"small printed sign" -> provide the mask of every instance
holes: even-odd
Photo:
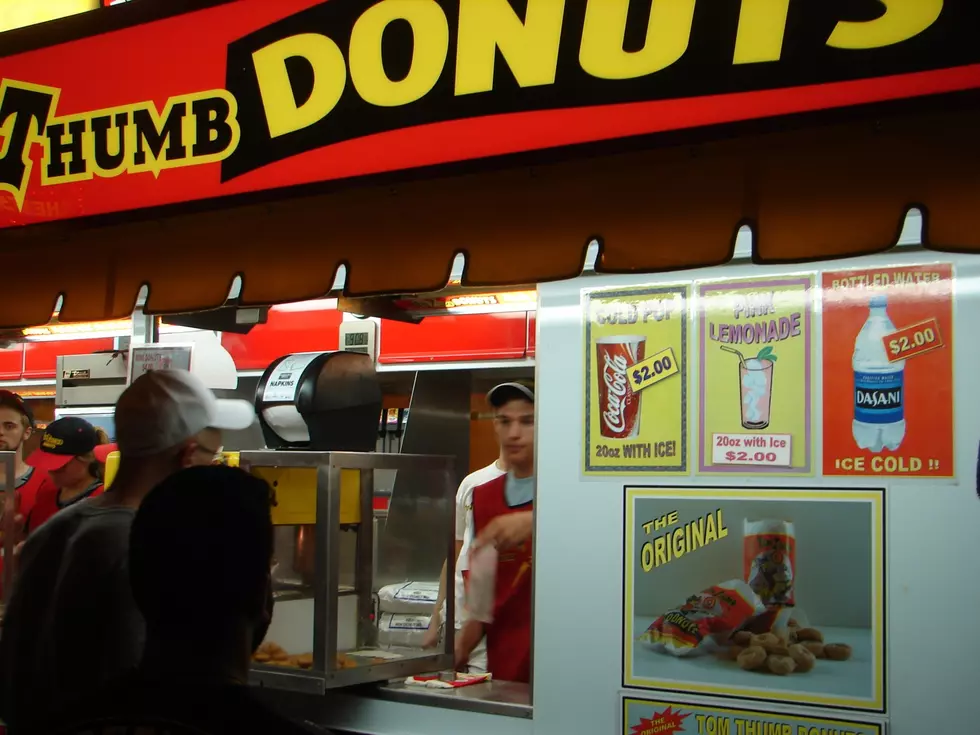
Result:
[[[934,318],[906,327],[885,336],[883,340],[889,362],[896,362],[927,353],[944,346],[937,318]]]
[[[263,396],[264,402],[288,402],[293,400],[300,379],[307,366],[318,356],[323,353],[317,352],[311,353],[300,353],[286,357],[278,364],[270,375],[266,384]]]
[[[130,382],[147,372],[155,370],[176,369],[190,371],[193,346],[189,344],[145,344],[132,346],[130,357]]]
[[[781,712],[695,705],[679,702],[630,697],[623,697],[623,735],[670,735],[675,732],[696,735],[883,735],[884,729],[882,723],[846,719],[793,715]]]
[[[782,467],[790,467],[792,459],[792,434],[712,434],[712,464],[719,464]]]
[[[633,366],[628,375],[628,380],[634,392],[638,392],[678,373],[681,369],[671,347],[660,351],[651,357]]]

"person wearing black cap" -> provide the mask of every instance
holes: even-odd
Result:
[[[196,466],[171,475],[151,490],[139,508],[132,523],[127,562],[133,596],[146,621],[147,636],[140,663],[97,693],[73,701],[56,719],[70,728],[45,727],[44,733],[137,732],[194,732],[203,735],[312,735],[316,731],[279,715],[256,700],[248,683],[251,657],[265,636],[273,615],[271,571],[274,537],[271,513],[272,490],[265,481],[237,468],[222,466]],[[188,574],[188,570],[207,570],[207,574]]]
[[[48,478],[46,473],[37,471],[25,462],[25,444],[34,431],[34,414],[23,399],[17,394],[7,390],[0,390],[0,451],[11,451],[16,453],[15,462],[15,489],[17,493],[18,515],[25,516],[32,508],[39,490]]]
[[[498,385],[488,393],[488,403],[494,408],[494,419],[508,469],[508,473],[473,490],[472,510],[469,515],[474,552],[484,545],[494,544],[499,552],[494,593],[493,622],[488,625],[473,619],[466,620],[455,641],[457,668],[461,668],[485,634],[489,672],[498,680],[528,683],[530,678],[531,632],[533,503],[535,494],[534,459],[534,392],[530,386],[515,381]]]
[[[79,417],[71,416],[56,420],[46,428],[42,436],[40,445],[26,460],[28,465],[49,475],[53,483],[39,490],[33,507],[25,515],[25,527],[28,534],[38,527],[60,510],[88,498],[100,495],[103,491],[104,464],[108,455],[115,447],[109,443],[105,432]]]
[[[255,420],[254,408],[246,401],[217,399],[200,378],[181,369],[145,372],[128,386],[117,402],[114,415],[120,455],[119,469],[109,491],[60,511],[30,534],[20,555],[18,577],[5,610],[0,645],[0,716],[11,733],[40,730],[57,705],[86,696],[138,662],[145,633],[144,620],[133,600],[127,568],[130,529],[138,507],[154,486],[186,466],[211,465],[221,445],[222,430],[244,430]]]

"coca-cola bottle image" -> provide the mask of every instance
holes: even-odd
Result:
[[[641,396],[633,391],[628,378],[629,370],[644,359],[646,337],[632,335],[600,337],[596,341],[598,389],[601,436],[613,439],[635,438],[639,433],[639,412]]]

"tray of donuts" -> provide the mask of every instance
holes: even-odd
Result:
[[[252,661],[257,664],[304,670],[312,670],[314,659],[312,653],[290,654],[281,646],[274,642],[263,642],[252,656]],[[362,657],[338,653],[336,659],[336,669],[350,669],[362,666],[387,662],[385,658]]]

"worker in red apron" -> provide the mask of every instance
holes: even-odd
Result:
[[[492,622],[485,623],[469,618],[456,638],[457,670],[467,663],[470,654],[485,634],[489,672],[497,680],[530,683],[532,611],[532,550],[533,506],[535,493],[534,460],[534,393],[532,388],[522,383],[512,382],[496,386],[487,394],[509,472],[474,489],[470,517],[474,554],[480,547],[492,544],[497,548],[498,558],[494,586]]]
[[[109,453],[115,449],[104,432],[80,417],[70,416],[53,421],[44,431],[39,448],[27,458],[27,464],[50,477],[51,482],[40,489],[33,506],[25,516],[25,525],[28,535],[59,511],[83,500],[100,495],[104,489],[104,463]]]

